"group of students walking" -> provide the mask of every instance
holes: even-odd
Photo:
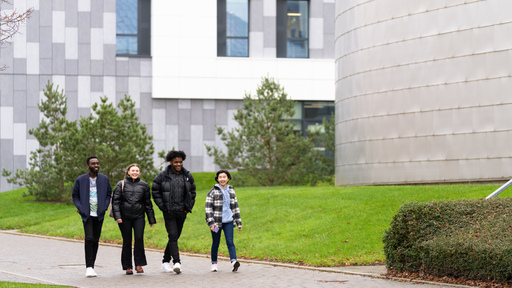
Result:
[[[151,189],[147,183],[140,179],[141,169],[139,165],[135,163],[128,166],[126,170],[124,179],[118,182],[112,194],[109,178],[105,175],[98,172],[100,167],[98,158],[94,156],[87,158],[87,167],[89,172],[78,177],[75,182],[72,193],[73,201],[82,219],[85,239],[85,251],[86,277],[93,277],[97,276],[94,268],[103,221],[107,210],[111,206],[112,216],[118,224],[123,240],[121,259],[122,268],[128,276],[134,273],[133,262],[137,273],[144,273],[142,266],[147,265],[144,247],[144,231],[146,223],[146,214],[151,228],[156,222],[151,197],[162,212],[168,237],[168,242],[164,252],[162,263],[162,271],[169,272],[181,273],[181,262],[179,254],[178,240],[181,234],[187,215],[194,207],[196,195],[196,188],[192,174],[183,167],[183,161],[187,158],[185,152],[172,150],[167,154],[166,159],[170,164],[155,177]],[[234,188],[227,183],[232,179],[230,173],[225,170],[219,170],[215,177],[217,184],[208,192],[205,203],[205,218],[211,232],[212,237],[211,256],[211,272],[218,272],[217,261],[218,248],[223,230],[230,257],[233,272],[237,271],[240,265],[237,260],[235,246],[233,240],[235,225],[241,232],[242,226],[239,207]],[[134,241],[132,263],[132,234]]]

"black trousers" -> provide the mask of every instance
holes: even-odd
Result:
[[[121,259],[123,270],[129,269],[133,269],[132,262],[132,229],[133,231],[134,239],[134,243],[133,254],[134,258],[135,266],[143,266],[147,265],[144,247],[144,239],[145,217],[141,217],[136,219],[130,220],[123,219],[123,223],[118,223],[122,235],[123,241]]]
[[[84,225],[85,243],[85,257],[86,267],[90,267],[94,268],[96,258],[99,245],[99,241],[101,233],[102,228],[103,220],[98,220],[98,217],[94,217],[90,216],[83,224]]]
[[[164,214],[165,225],[168,235],[168,242],[164,254],[162,262],[170,262],[172,257],[173,263],[181,263],[179,253],[178,240],[181,234],[184,223],[187,216],[187,213],[183,211],[171,211]]]

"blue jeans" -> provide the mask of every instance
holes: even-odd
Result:
[[[233,221],[228,223],[223,223],[221,229],[216,233],[211,230],[212,237],[211,256],[211,260],[212,264],[217,264],[218,248],[220,244],[221,235],[221,231],[223,231],[225,238],[230,257],[231,261],[232,262],[237,260],[235,246],[233,241],[234,233],[234,225]]]

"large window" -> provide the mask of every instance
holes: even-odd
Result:
[[[305,1],[301,0],[297,1],[277,0],[277,57],[286,58],[309,58],[309,1]]]
[[[116,54],[123,56],[150,56],[150,15],[151,11],[150,6],[150,0],[116,0]]]
[[[249,52],[249,0],[217,0],[217,15],[217,37],[218,41],[217,46],[217,56],[240,57],[247,57]]]
[[[318,130],[323,133],[323,119],[331,119],[331,117],[334,113],[334,102],[324,101],[297,101],[295,107],[295,114],[291,120],[295,127],[295,131],[300,132],[303,136],[307,135],[308,130]]]

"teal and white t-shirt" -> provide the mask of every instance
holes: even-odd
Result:
[[[90,197],[89,201],[90,203],[90,216],[97,217],[98,215],[97,213],[98,209],[98,205],[97,188],[96,183],[97,177],[95,178],[90,178]]]

